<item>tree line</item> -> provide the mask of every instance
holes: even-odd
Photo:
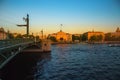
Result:
[[[120,41],[120,36],[116,37],[117,36],[113,36],[110,34],[105,34],[105,36],[101,35],[102,34],[98,35],[94,35],[89,38],[89,39],[88,41],[88,36],[85,34],[83,34],[79,36],[72,35],[72,40],[73,42],[77,40],[80,42],[86,42],[84,41],[91,42],[95,42],[108,41]],[[58,42],[57,41],[56,37],[52,36],[48,38],[50,39],[50,40],[54,42]]]
[[[39,36],[34,36],[33,34],[31,35],[26,36],[28,35],[26,34],[21,35],[23,34],[16,34],[16,35],[15,37],[13,33],[9,33],[8,31],[7,36],[8,38],[6,39],[17,39],[28,38],[35,39],[33,38],[39,39]]]

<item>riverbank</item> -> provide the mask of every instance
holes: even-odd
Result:
[[[120,41],[109,41],[97,42],[89,42],[84,41],[80,42],[54,42],[50,43],[53,45],[62,44],[120,44]]]

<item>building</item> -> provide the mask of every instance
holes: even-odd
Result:
[[[115,32],[110,32],[105,34],[105,40],[108,41],[120,41],[120,31],[119,27],[118,27]]]
[[[103,32],[93,31],[88,31],[90,32],[86,32],[85,34],[87,38],[88,41],[91,41],[91,39],[94,35],[96,38],[95,42],[96,41],[104,41],[105,37],[105,34]],[[99,38],[99,39],[97,38],[98,36]],[[100,37],[101,37],[102,38],[100,38]]]
[[[116,32],[111,32],[111,36],[120,37],[120,31],[119,26],[116,30]]]
[[[66,33],[61,30],[59,32],[51,34],[48,35],[49,39],[51,37],[55,37],[58,42],[72,42],[72,34]]]
[[[1,27],[0,30],[0,40],[8,39],[7,38],[7,34],[4,29],[4,28]]]

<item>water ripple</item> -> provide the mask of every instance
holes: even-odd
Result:
[[[43,60],[37,62],[36,70],[34,76],[34,80],[119,80],[120,78],[120,49],[115,47],[108,47],[108,46],[103,44],[97,45],[79,44],[63,44],[59,45],[54,45],[52,46],[51,59],[47,60],[45,59],[47,58],[43,58]]]

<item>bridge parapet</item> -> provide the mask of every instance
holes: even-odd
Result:
[[[8,64],[8,60],[9,62],[14,56],[20,52],[25,48],[28,46],[30,45],[28,44],[33,44],[34,43],[34,39],[24,38],[26,39],[18,39],[4,40],[0,40],[0,70],[7,62]]]
[[[26,38],[24,39],[14,39],[4,40],[0,40],[0,48],[1,48],[13,45],[22,43],[31,42],[32,41],[33,42],[35,40]]]

